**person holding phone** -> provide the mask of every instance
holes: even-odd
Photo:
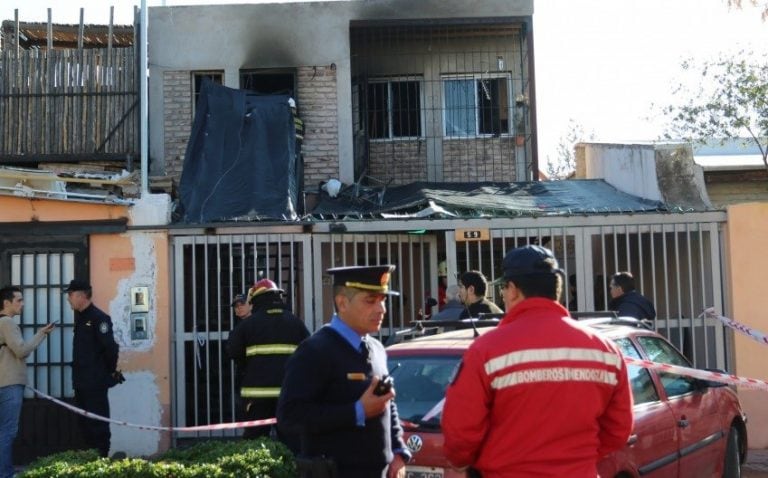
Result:
[[[22,406],[24,389],[27,379],[26,359],[43,341],[54,328],[54,324],[48,324],[38,330],[29,341],[24,341],[19,325],[14,321],[14,317],[19,316],[23,310],[24,301],[21,289],[15,286],[6,286],[0,289],[0,344],[0,478],[9,478],[14,476],[14,470],[12,456],[13,443],[17,434],[20,414]]]

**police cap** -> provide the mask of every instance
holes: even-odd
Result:
[[[66,293],[77,291],[90,291],[92,288],[90,284],[86,281],[74,279],[70,281],[68,287],[63,291]]]
[[[388,295],[399,295],[399,292],[389,289],[389,283],[391,274],[395,269],[395,265],[377,265],[373,266],[362,266],[340,267],[328,269],[327,273],[333,276],[333,286],[341,286]]]

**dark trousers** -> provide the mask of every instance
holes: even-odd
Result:
[[[241,398],[243,419],[247,421],[274,418],[276,413],[277,398]],[[248,427],[244,429],[243,439],[254,439],[260,437],[269,437],[271,434],[272,425],[255,427]]]
[[[98,420],[91,419],[81,415],[79,418],[79,424],[88,448],[92,448],[98,450],[99,454],[104,457],[108,456],[110,445],[111,434],[109,423]],[[110,412],[108,398],[108,388],[101,389],[75,389],[75,403],[77,407],[85,410],[96,415],[109,418]]]

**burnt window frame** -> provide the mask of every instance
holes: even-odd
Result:
[[[367,112],[364,117],[365,125],[368,139],[373,142],[380,142],[423,139],[425,134],[424,113],[424,81],[422,76],[399,76],[397,77],[391,77],[373,78],[368,81],[368,86],[365,92],[366,97],[365,101],[367,105]],[[411,108],[418,112],[418,120],[417,125],[418,131],[418,135],[395,135],[393,99],[393,84],[398,83],[415,84],[418,89],[416,97],[418,103],[416,108]],[[381,85],[386,83],[387,99],[386,97],[387,136],[374,136],[371,126],[371,114],[370,89],[375,85]]]
[[[207,77],[216,84],[223,85],[224,83],[224,70],[197,70],[191,72],[191,115],[194,120],[196,108],[199,98],[200,93],[199,89],[202,83],[203,78]]]
[[[445,74],[441,76],[442,96],[442,131],[444,139],[470,139],[477,138],[510,137],[517,133],[516,128],[514,123],[515,113],[513,108],[514,104],[512,96],[513,86],[512,74],[509,72],[496,72],[492,73],[456,74]],[[506,80],[507,94],[506,108],[507,112],[507,127],[506,131],[496,133],[492,132],[488,133],[484,133],[480,132],[482,112],[478,96],[478,92],[481,87],[481,81],[488,80],[500,80],[498,79]],[[448,89],[445,84],[450,81],[473,81],[474,105],[474,132],[468,132],[468,134],[451,134],[448,130]]]
[[[267,95],[274,94],[284,94],[296,99],[298,86],[297,68],[243,68],[238,71],[238,84],[240,89],[253,91],[259,94]],[[261,91],[255,88],[252,83],[254,78],[259,76],[264,77],[291,77],[291,87],[286,91]]]

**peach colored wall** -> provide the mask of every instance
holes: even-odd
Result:
[[[55,221],[72,221],[118,219],[128,217],[127,206],[45,199],[31,198],[21,198],[10,196],[3,196],[0,200],[2,204],[2,212],[0,212],[0,222]]]
[[[756,330],[768,334],[768,296],[765,292],[765,279],[768,262],[765,258],[764,249],[768,241],[768,203],[748,203],[727,207],[728,219],[725,234],[725,258],[727,270],[727,289],[730,294],[730,310],[725,311],[725,315]],[[742,389],[738,393],[748,417],[748,436],[750,448],[768,448],[768,392]],[[735,334],[734,356],[735,360],[735,374],[768,381],[768,346],[759,343],[741,334]]]
[[[119,235],[91,235],[90,240],[90,271],[94,303],[111,315],[117,340],[121,347],[119,366],[126,377],[126,382],[110,390],[111,417],[130,422],[158,426],[171,426],[170,309],[168,238],[166,232],[131,231]],[[152,455],[170,448],[170,434],[150,432],[112,425],[112,452],[123,451],[131,455]],[[132,340],[130,334],[131,329],[130,288],[136,286],[149,286],[150,311],[147,322],[148,336],[147,340]]]
[[[167,231],[129,231],[117,234],[94,234],[89,236],[90,281],[93,286],[93,303],[111,316],[116,340],[120,346],[119,368],[124,372],[127,382],[110,389],[109,396],[112,418],[134,423],[168,427],[171,423],[171,409],[169,251]],[[129,206],[40,198],[24,198],[2,195],[0,199],[0,223],[11,222],[93,221],[126,218],[134,211]],[[153,455],[170,448],[170,434],[111,425],[112,441],[111,453],[123,451],[132,456]],[[147,315],[148,338],[144,340],[131,340],[130,287],[147,286],[150,292],[150,309]]]

